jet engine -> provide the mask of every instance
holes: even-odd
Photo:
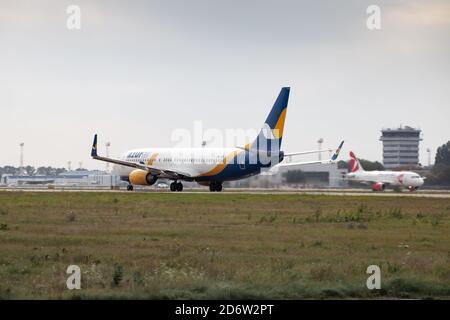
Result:
[[[156,182],[158,178],[147,171],[139,169],[137,169],[132,171],[129,175],[129,180],[130,184],[135,185],[139,185],[148,186],[152,185]]]
[[[375,191],[384,191],[385,187],[385,184],[381,182],[377,182],[372,185],[372,190]]]

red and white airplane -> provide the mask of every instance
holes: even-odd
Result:
[[[383,191],[388,184],[396,188],[406,188],[412,191],[418,190],[417,189],[424,184],[424,178],[418,174],[410,171],[365,171],[354,153],[350,150],[350,158],[349,167],[351,172],[347,174],[346,178],[352,181],[356,181],[364,183],[372,184],[372,191]]]

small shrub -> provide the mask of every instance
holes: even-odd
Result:
[[[316,210],[314,214],[315,222],[319,222],[319,221],[321,214],[321,208],[320,208],[316,209]]]
[[[133,281],[134,285],[138,287],[143,285],[143,278],[141,272],[137,271],[134,271],[132,277],[133,275]]]
[[[320,297],[323,298],[344,298],[345,296],[343,293],[337,290],[333,289],[323,289],[319,294]]]
[[[76,216],[74,212],[72,211],[68,213],[67,216],[67,221],[72,222],[74,222],[76,220]]]
[[[12,295],[12,290],[9,288],[0,288],[0,299],[2,300],[11,299]]]
[[[8,225],[5,223],[0,223],[0,230],[8,230]]]
[[[437,226],[442,223],[441,222],[441,221],[443,217],[441,214],[436,214],[432,215],[432,216],[430,220],[431,225],[433,226]]]
[[[43,258],[39,256],[35,255],[31,255],[29,258],[30,261],[32,266],[34,267],[41,266],[42,264],[42,262]]]
[[[406,298],[417,295],[426,295],[431,293],[435,294],[440,291],[439,288],[434,288],[429,286],[428,283],[418,279],[412,279],[396,278],[391,280],[386,283],[386,288],[389,294],[399,297]]]
[[[268,217],[264,216],[262,216],[259,221],[261,223],[266,222],[273,223],[278,217],[278,215],[276,214],[274,214]]]
[[[358,224],[357,227],[359,229],[368,229],[368,224],[363,222],[362,222]]]
[[[311,246],[314,247],[320,247],[324,244],[323,243],[321,240],[317,240],[313,242]]]
[[[357,207],[357,213],[362,214],[367,211],[367,207],[368,208],[366,204],[362,203]]]
[[[119,285],[123,278],[123,267],[120,265],[115,265],[114,269],[112,282],[113,286],[119,286]]]
[[[294,260],[284,259],[275,258],[271,258],[270,262],[271,270],[274,272],[279,273],[283,273],[294,268],[295,264]]]
[[[401,271],[401,266],[399,264],[393,263],[389,263],[388,261],[387,266],[387,268],[389,273],[397,273]]]
[[[402,209],[400,208],[391,208],[388,213],[391,217],[398,219],[402,219],[403,218]]]
[[[314,267],[310,270],[310,274],[311,278],[315,280],[320,281],[330,280],[334,278],[335,276],[333,269],[330,265],[320,265]]]
[[[362,213],[361,214],[360,209],[355,210],[357,211],[351,213],[347,212],[344,213],[343,220],[345,222],[359,222],[364,221],[364,217]]]

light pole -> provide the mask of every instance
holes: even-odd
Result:
[[[322,143],[325,141],[323,140],[325,139],[321,138],[317,141],[318,145],[318,151],[319,149],[318,156],[318,160],[321,161],[322,159],[321,151],[322,149]]]
[[[109,149],[111,145],[111,143],[110,142],[106,142],[105,147],[106,145],[106,157],[109,158]],[[109,162],[106,162],[106,173],[109,173],[110,167]]]
[[[24,142],[20,143],[20,166],[19,171],[20,175],[25,175],[24,164]]]

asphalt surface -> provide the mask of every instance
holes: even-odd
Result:
[[[382,192],[373,192],[369,190],[361,189],[250,189],[243,189],[229,188],[219,193],[217,192],[211,192],[206,188],[191,188],[193,189],[187,188],[181,193],[196,194],[230,194],[234,193],[247,194],[296,194],[300,195],[304,194],[311,195],[353,196],[409,197],[450,198],[450,191],[434,190],[421,190],[413,192],[406,191],[398,192],[389,190]],[[30,187],[20,188],[6,188],[2,187],[0,191],[9,192],[15,192],[19,191],[24,192],[99,192],[122,193],[131,193],[123,189],[119,190],[115,190],[96,188],[75,188],[71,187],[67,188],[58,187],[54,189],[44,188],[34,188]],[[167,189],[158,189],[152,188],[144,189],[136,188],[132,193],[172,193]]]

